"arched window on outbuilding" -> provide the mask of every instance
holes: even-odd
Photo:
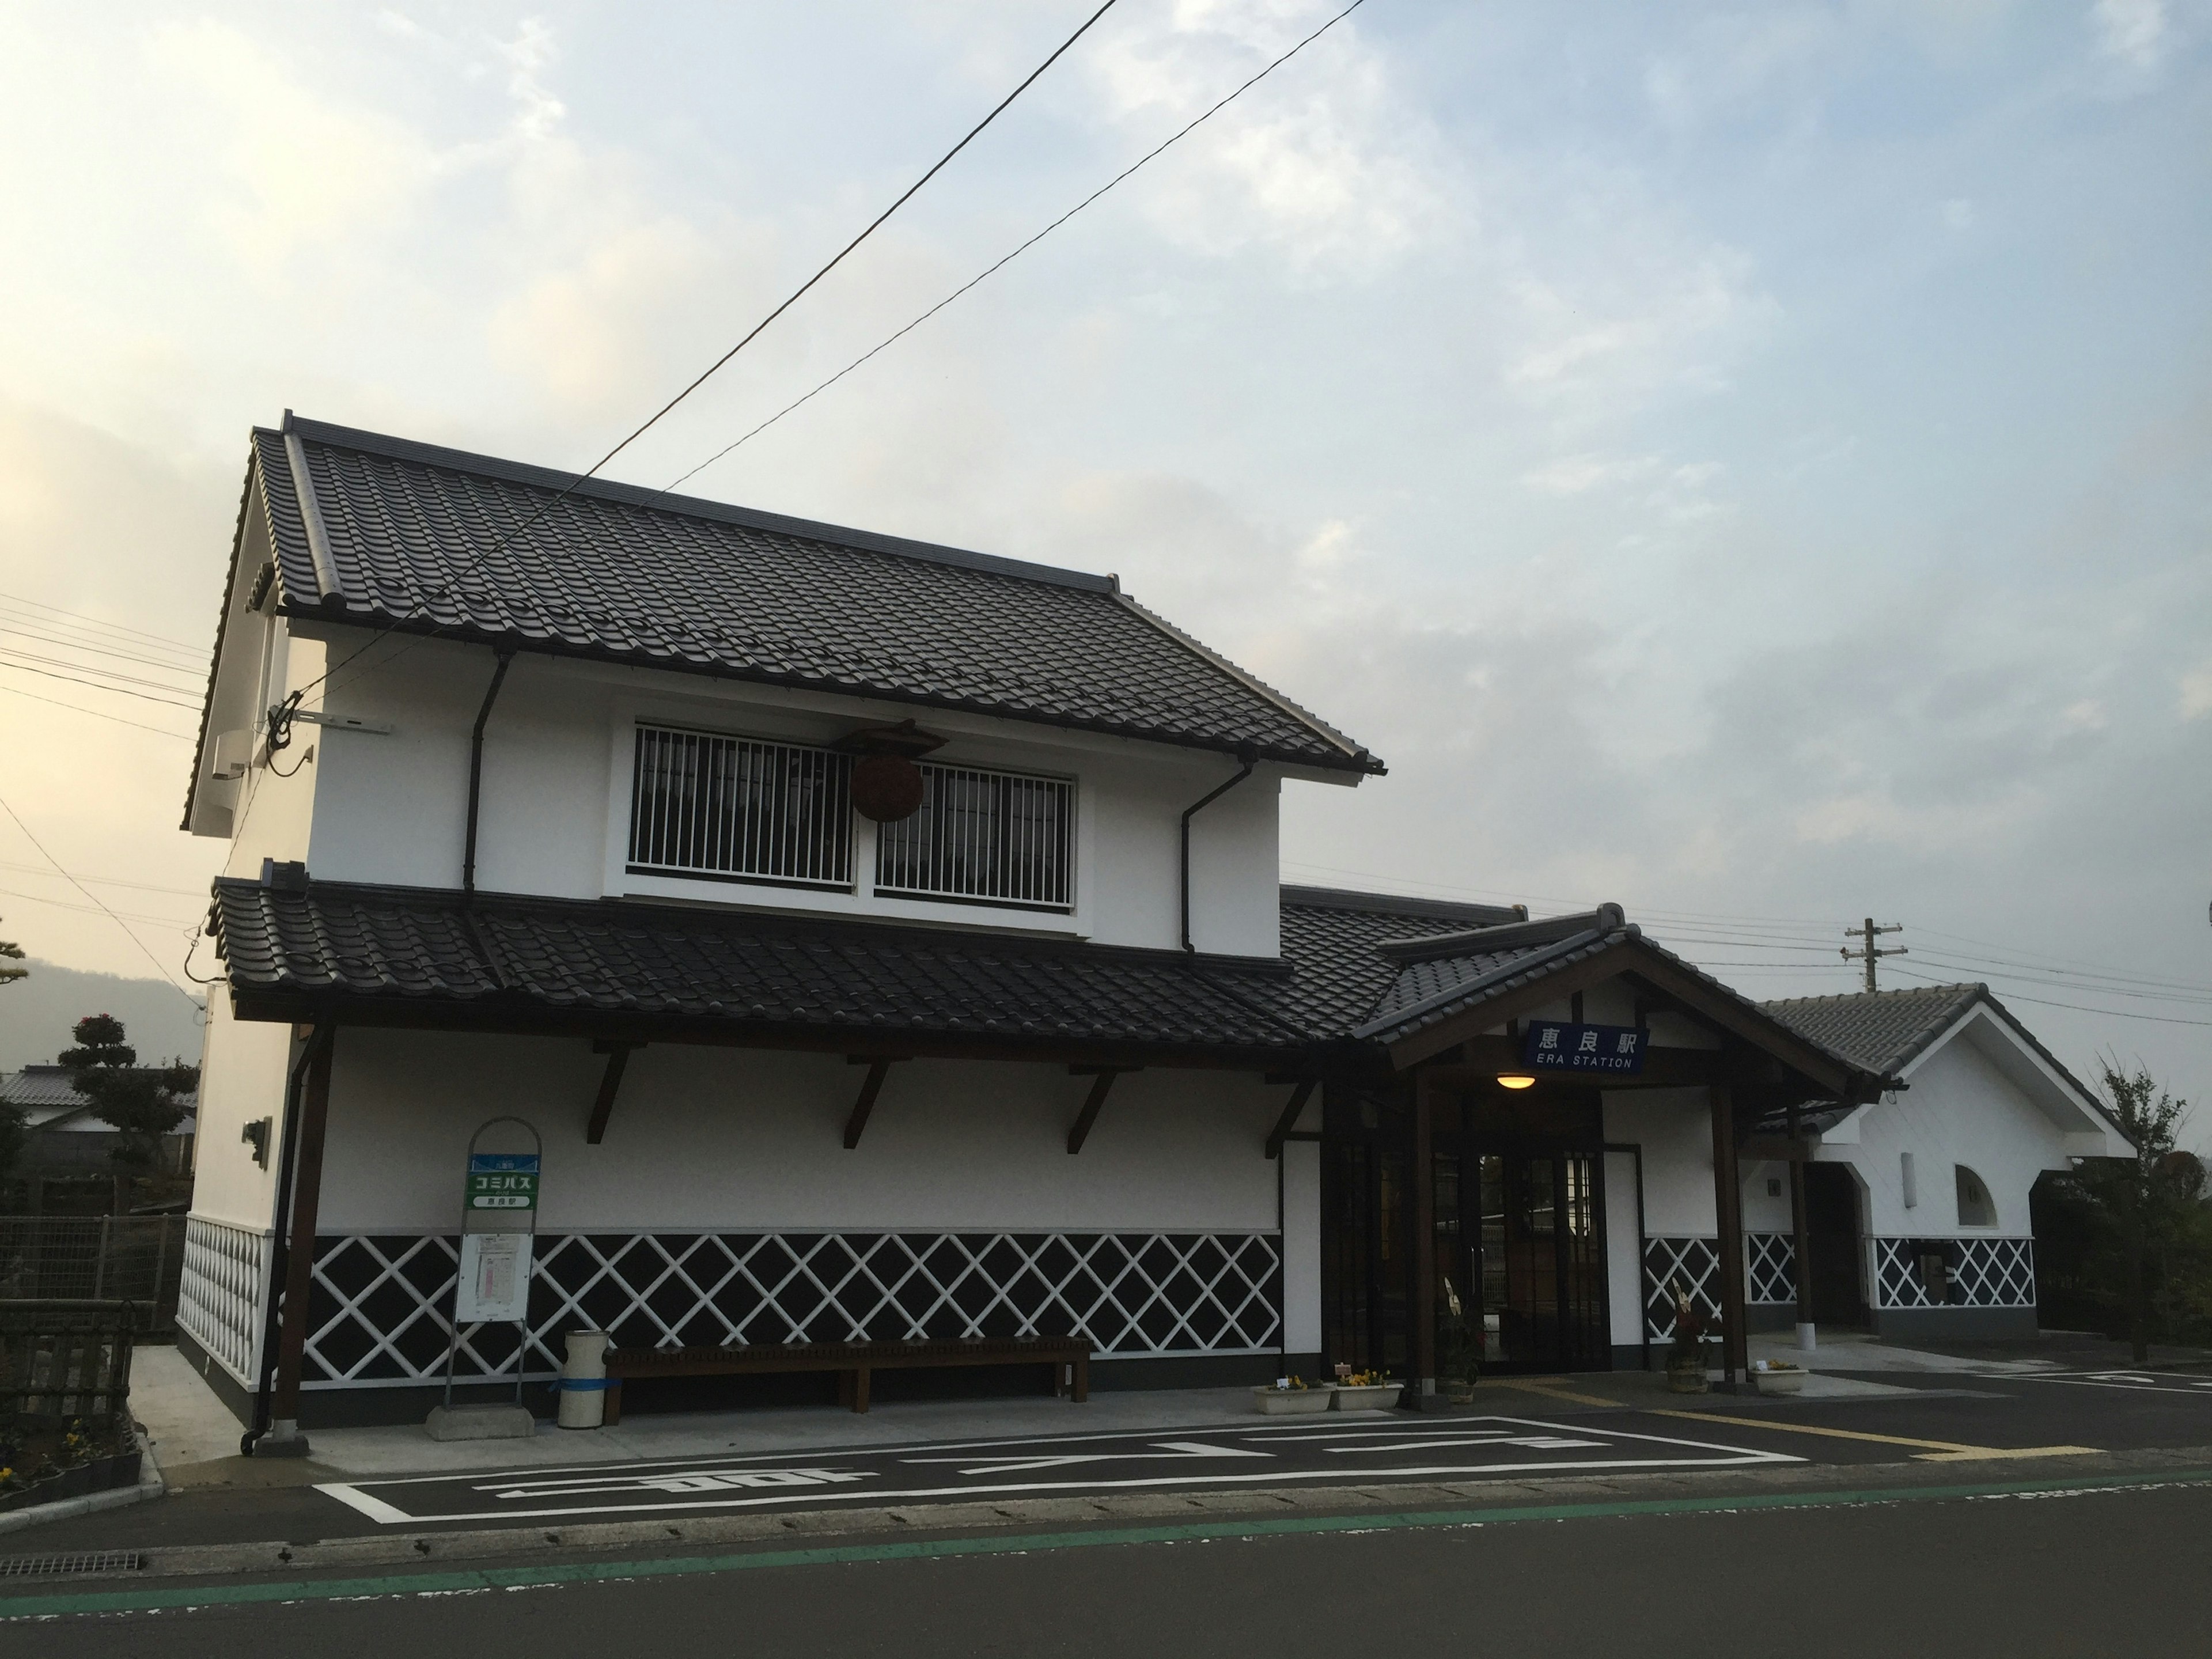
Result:
[[[1993,1228],[1998,1225],[1995,1205],[1987,1186],[1974,1171],[1962,1164],[1955,1166],[1958,1223],[1961,1227]]]

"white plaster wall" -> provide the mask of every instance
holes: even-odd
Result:
[[[1739,1161],[1739,1176],[1742,1187],[1741,1210],[1743,1228],[1749,1232],[1791,1232],[1793,1229],[1788,1163],[1775,1161]]]
[[[585,1042],[349,1030],[338,1036],[320,1224],[325,1231],[450,1228],[457,1224],[466,1141],[485,1119],[511,1112],[532,1120],[546,1139],[540,1228],[608,1227],[1215,1230],[1273,1232],[1277,1224],[1277,1167],[1263,1152],[1283,1092],[1243,1075],[1155,1070],[1121,1077],[1080,1155],[1066,1154],[1065,1139],[1090,1084],[1060,1066],[921,1060],[893,1066],[859,1149],[845,1152],[841,1135],[865,1073],[837,1056],[658,1046],[634,1054],[603,1145],[586,1146],[583,1129],[604,1064]]]
[[[1604,1140],[1610,1145],[1635,1145],[1642,1148],[1644,1233],[1652,1237],[1715,1237],[1717,1233],[1716,1195],[1714,1192],[1711,1109],[1705,1090],[1695,1088],[1608,1091],[1602,1096]]]
[[[1644,1341],[1643,1242],[1639,1222],[1637,1155],[1627,1152],[1608,1151],[1603,1156],[1610,1341],[1616,1346],[1638,1345]]]
[[[1315,1142],[1285,1142],[1282,1151],[1284,1348],[1290,1353],[1315,1353],[1322,1347],[1322,1322],[1321,1147]]]
[[[198,1142],[192,1204],[195,1215],[250,1228],[269,1228],[275,1212],[287,1071],[292,1049],[290,1026],[263,1022],[240,1022],[231,1018],[228,996],[217,986],[210,997],[209,1021],[204,1035],[198,1122]],[[245,1124],[264,1116],[271,1119],[269,1168],[259,1168],[240,1135]]]
[[[2024,1236],[2030,1233],[2029,1191],[2040,1172],[2068,1167],[2062,1131],[1970,1042],[1948,1041],[1911,1073],[1910,1089],[1884,1099],[1857,1117],[1856,1146],[1820,1146],[1816,1158],[1855,1164],[1867,1188],[1870,1231],[1877,1236]],[[1962,1228],[1958,1220],[1954,1168],[1961,1163],[1978,1174],[1996,1205],[1996,1228]],[[1903,1202],[1900,1154],[1910,1152],[1916,1158],[1918,1204],[1908,1209]]]
[[[1180,813],[1237,769],[1229,758],[1022,724],[526,656],[517,657],[486,729],[477,883],[485,890],[586,898],[623,893],[744,907],[874,915],[961,927],[1012,927],[1080,934],[1106,943],[1177,949]],[[641,716],[803,741],[826,741],[860,723],[915,717],[951,738],[938,760],[1073,775],[1079,786],[1077,912],[1071,917],[876,897],[866,890],[872,861],[863,826],[854,894],[629,876],[623,869],[632,722]],[[392,726],[391,735],[321,732],[309,866],[319,878],[452,888],[460,884],[470,732],[493,669],[489,650],[433,640],[413,647],[389,669],[339,678],[330,712]],[[1279,771],[1263,768],[1193,820],[1193,933],[1200,951],[1271,956],[1279,952]]]

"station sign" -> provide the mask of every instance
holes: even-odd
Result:
[[[1524,1036],[1523,1060],[1532,1071],[1591,1073],[1631,1076],[1640,1074],[1649,1039],[1649,1031],[1639,1028],[1549,1021],[1532,1021]]]
[[[538,1154],[475,1153],[470,1155],[465,1207],[469,1212],[532,1212],[537,1207],[540,1159]]]

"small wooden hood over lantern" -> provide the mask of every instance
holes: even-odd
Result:
[[[865,817],[877,823],[898,822],[912,816],[922,805],[926,787],[915,760],[941,747],[946,739],[919,729],[911,719],[891,726],[862,728],[848,734],[834,745],[838,750],[858,756],[849,780],[853,806]]]

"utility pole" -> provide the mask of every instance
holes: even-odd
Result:
[[[1880,958],[1910,953],[1905,947],[1877,948],[1875,941],[1878,935],[1903,932],[1903,924],[1877,926],[1869,915],[1860,927],[1844,930],[1847,938],[1857,938],[1863,940],[1862,949],[1855,951],[1846,947],[1840,953],[1845,960],[1864,959],[1865,992],[1873,993],[1877,990],[1876,965]]]

